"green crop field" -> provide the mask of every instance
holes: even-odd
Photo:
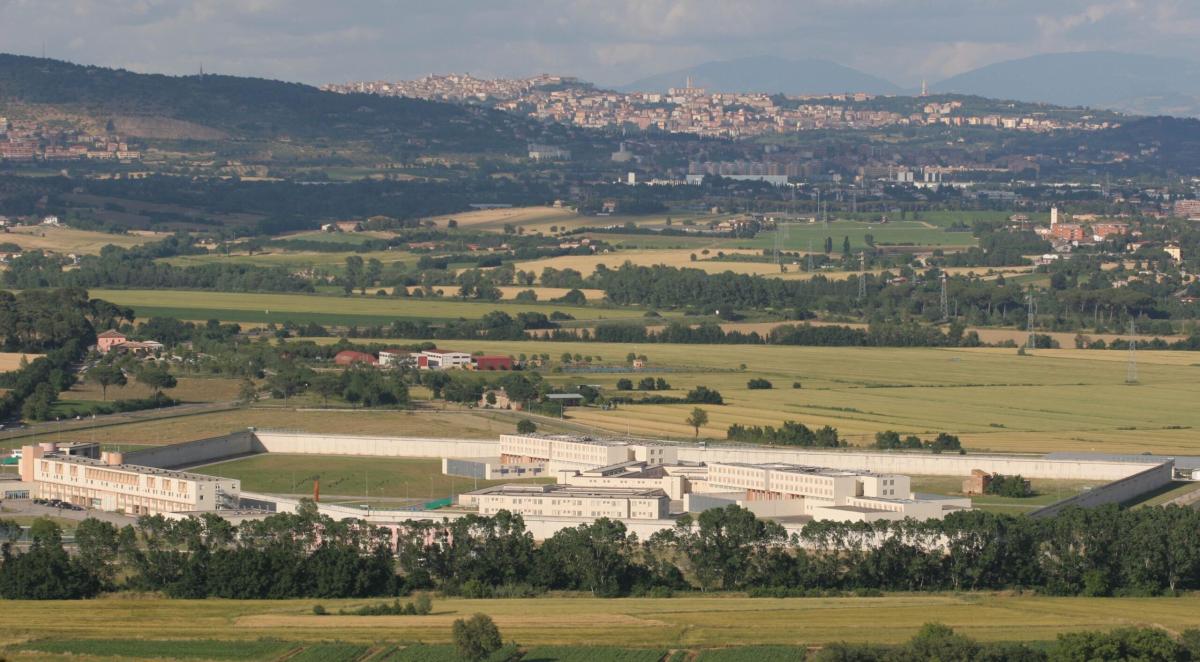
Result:
[[[571,315],[580,320],[601,320],[642,318],[644,310],[573,306],[549,303],[471,302],[449,300],[403,299],[384,297],[348,297],[323,295],[239,293],[156,290],[113,290],[98,289],[90,291],[91,296],[133,308],[139,318],[166,316],[189,320],[217,319],[235,322],[315,322],[325,324],[386,324],[398,319],[442,320],[464,318],[478,318],[496,309],[514,315],[520,312],[533,311],[548,314],[557,310]]]
[[[383,641],[449,644],[453,620],[484,612],[494,619],[504,639],[534,650],[540,646],[610,646],[631,649],[689,649],[746,645],[816,645],[837,641],[898,643],[910,638],[924,622],[941,622],[966,635],[984,641],[1047,641],[1064,632],[1134,626],[1163,628],[1175,632],[1200,626],[1200,597],[1160,598],[1063,598],[990,594],[941,594],[937,595],[899,595],[877,598],[820,598],[756,599],[725,595],[691,595],[665,599],[565,597],[480,600],[435,598],[433,615],[365,617],[312,614],[312,607],[319,602],[330,611],[362,605],[362,600],[195,601],[140,597],[119,597],[82,601],[7,601],[0,615],[0,644],[8,656],[32,640],[48,639],[79,650],[89,640],[112,640],[115,623],[136,623],[136,633],[125,631],[122,636],[143,639],[181,639],[235,642],[245,649],[271,638],[303,645],[331,642],[371,646]]]
[[[279,249],[272,249],[252,255],[242,254],[222,255],[214,253],[171,257],[160,260],[179,267],[215,264],[242,264],[269,267],[282,267],[295,268],[314,267],[337,273],[342,271],[347,257],[356,255],[366,260],[379,259],[385,266],[397,262],[404,262],[414,266],[418,257],[402,251],[381,251],[355,252],[348,246],[346,252],[325,252],[287,251]]]
[[[474,489],[515,481],[511,480],[489,481],[446,476],[441,473],[441,460],[432,458],[351,457],[276,454],[272,453],[208,465],[194,470],[199,473],[239,479],[243,490],[261,492],[291,494],[311,494],[314,480],[319,480],[322,497],[340,497],[424,501],[446,497]],[[536,479],[531,482],[553,482],[553,479]]]
[[[976,238],[969,232],[948,232],[932,224],[918,221],[896,221],[885,224],[838,220],[829,224],[819,223],[792,224],[787,227],[784,243],[785,250],[807,251],[811,243],[812,251],[822,251],[825,239],[832,238],[834,254],[840,255],[844,237],[849,237],[852,250],[856,251],[865,247],[865,236],[870,233],[877,245],[902,244],[936,247],[964,247],[977,245]],[[773,248],[776,234],[772,231],[763,233],[751,240],[738,240],[729,244],[754,248]]]
[[[649,369],[638,373],[568,373],[547,375],[552,382],[600,384],[611,394],[618,378],[664,377],[673,388],[664,394],[680,396],[699,384],[720,390],[728,404],[705,407],[711,420],[700,435],[721,440],[732,423],[766,425],[793,419],[812,427],[832,425],[855,445],[871,444],[875,432],[886,430],[926,435],[944,431],[962,435],[964,444],[974,450],[1046,452],[1055,450],[1182,453],[1200,453],[1200,409],[1193,404],[1200,395],[1200,358],[1189,352],[1139,352],[1139,385],[1125,385],[1126,354],[1107,350],[1039,350],[1021,357],[1012,349],[840,348],[810,347],[477,341],[465,349],[508,354],[548,353],[556,361],[565,352],[604,357],[606,363],[617,364],[631,351],[649,356]],[[694,431],[683,422],[692,405],[631,405],[608,411],[590,407],[567,411],[572,421],[611,431],[690,438]],[[748,390],[747,381],[755,376],[770,380],[772,390]]]

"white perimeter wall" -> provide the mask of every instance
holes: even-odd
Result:
[[[352,455],[387,457],[475,458],[486,457],[499,457],[499,442],[495,440],[482,440],[400,437],[384,437],[257,431],[255,435],[266,452],[289,454]]]
[[[1009,475],[1018,474],[1028,478],[1095,480],[1117,480],[1146,470],[1152,466],[1146,463],[1087,460],[1049,460],[1045,458],[982,454],[946,454],[883,452],[854,452],[731,446],[710,446],[706,448],[680,445],[677,458],[685,462],[741,462],[754,463],[777,462],[910,475],[937,475],[968,476],[973,469]],[[468,458],[495,457],[499,455],[499,440],[483,440],[364,436],[255,431],[264,450],[277,453],[379,456],[384,457],[435,457]]]

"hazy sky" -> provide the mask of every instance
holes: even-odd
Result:
[[[201,0],[192,3],[158,0],[0,0],[0,51],[37,55],[44,51],[50,57],[148,72],[191,73],[202,64],[207,71],[318,83],[366,79],[401,79],[432,73],[467,72],[484,76],[516,76],[545,72],[575,75],[603,84],[615,84],[709,60],[766,54],[794,57],[825,57],[908,86],[938,79],[992,62],[1054,51],[1112,50],[1200,59],[1200,3],[1195,0],[651,0],[480,0],[364,1],[354,0]]]

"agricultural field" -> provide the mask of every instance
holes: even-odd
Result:
[[[443,475],[441,471],[441,460],[436,458],[401,458],[292,455],[271,453],[211,464],[193,470],[199,473],[239,479],[243,490],[281,494],[311,495],[314,480],[319,480],[322,499],[338,497],[355,499],[401,501],[426,501],[450,496],[474,489],[516,481],[480,481]],[[553,479],[535,479],[530,482],[553,482]]]
[[[549,314],[554,311],[561,311],[583,321],[642,318],[644,311],[636,308],[607,308],[547,303],[466,302],[453,300],[321,295],[206,292],[159,290],[115,290],[95,289],[90,291],[91,296],[133,308],[140,319],[161,316],[200,321],[216,318],[222,321],[259,323],[292,321],[325,324],[388,324],[398,319],[419,320],[439,320],[480,317],[496,309],[515,316],[518,312],[533,311]]]
[[[94,441],[127,449],[132,446],[156,446],[222,435],[250,427],[269,429],[284,429],[318,433],[338,433],[358,435],[444,437],[494,439],[500,434],[515,432],[516,418],[500,414],[451,411],[445,413],[341,409],[319,410],[299,410],[279,408],[249,408],[187,415],[78,430],[67,430],[56,436],[54,441]],[[29,443],[28,437],[0,442],[0,448],[7,448]]]
[[[340,273],[344,268],[346,258],[354,254],[366,260],[377,259],[386,266],[398,262],[416,265],[417,257],[404,251],[379,251],[355,252],[348,247],[347,252],[288,251],[276,248],[269,248],[251,255],[246,253],[232,253],[228,255],[213,253],[198,255],[185,255],[162,259],[161,261],[180,267],[214,264],[242,264],[267,267],[286,267],[292,269],[320,269],[333,273]]]
[[[0,645],[9,659],[30,659],[18,651],[38,639],[62,652],[94,653],[103,651],[95,641],[136,640],[150,658],[154,639],[190,640],[173,648],[170,657],[224,659],[215,655],[220,642],[235,642],[245,650],[279,641],[382,647],[382,641],[449,644],[452,621],[478,612],[492,616],[506,641],[515,641],[532,652],[541,646],[603,646],[665,650],[750,645],[816,645],[837,641],[899,643],[911,637],[925,622],[941,622],[966,635],[984,641],[1048,641],[1065,632],[1132,626],[1155,627],[1175,632],[1200,626],[1200,597],[1160,598],[1063,598],[990,594],[942,594],[855,598],[752,599],[730,595],[691,595],[672,598],[597,599],[586,597],[475,600],[434,598],[434,613],[426,616],[315,616],[311,608],[319,602],[330,612],[369,603],[364,600],[195,601],[125,596],[73,602],[8,602],[0,615]],[[114,630],[113,623],[137,623],[136,630]]]
[[[921,221],[895,221],[885,224],[845,220],[837,220],[827,224],[818,222],[787,225],[784,231],[783,245],[786,250],[799,251],[810,250],[821,251],[826,238],[832,238],[834,254],[840,254],[844,238],[849,237],[852,251],[858,251],[866,247],[865,236],[871,234],[876,245],[909,245],[950,248],[962,248],[976,245],[977,241],[971,232],[949,232],[933,224]],[[762,249],[774,247],[775,231],[761,233],[753,239],[736,241],[736,245]]]
[[[1021,357],[1012,349],[851,348],[536,342],[477,342],[469,349],[506,354],[549,353],[556,366],[563,352],[599,357],[612,369],[631,351],[649,356],[649,369],[635,373],[595,372],[548,374],[551,382],[599,384],[612,394],[618,378],[664,377],[673,388],[662,394],[681,396],[698,384],[719,390],[727,401],[725,406],[706,406],[711,422],[699,431],[702,437],[722,439],[729,424],[777,425],[791,418],[812,427],[832,425],[854,445],[869,445],[882,429],[929,436],[943,431],[959,434],[969,449],[1018,452],[1070,451],[1200,453],[1195,429],[1200,427],[1200,410],[1192,405],[1200,395],[1200,361],[1190,352],[1139,352],[1139,384],[1126,385],[1126,353],[1103,350],[1038,350]],[[570,421],[604,430],[690,439],[694,431],[683,422],[692,405],[632,405],[609,411],[585,407],[566,411]],[[747,381],[757,376],[773,382],[773,390],[748,390]]]
[[[570,209],[541,206],[480,210],[446,215],[431,218],[439,228],[445,228],[448,221],[453,218],[460,228],[480,231],[503,232],[505,225],[524,228],[525,232],[549,234],[552,226],[560,230],[586,227],[622,226],[630,222],[640,227],[666,227],[666,218],[670,217],[676,228],[686,220],[693,221],[700,226],[730,218],[731,214],[707,214],[691,212],[667,212],[655,214],[632,216],[617,214],[606,216],[591,216],[581,215]]]
[[[43,356],[39,354],[25,354],[17,352],[18,353],[0,353],[0,372],[5,372],[17,370],[20,366],[23,357],[30,362]]]
[[[61,226],[39,226],[18,226],[10,228],[0,239],[0,241],[15,243],[25,250],[44,250],[62,254],[98,254],[105,245],[112,245],[127,248],[162,239],[166,234],[147,232],[141,232],[126,234],[114,234],[102,232],[74,229]]]

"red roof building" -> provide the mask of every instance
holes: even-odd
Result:
[[[377,365],[378,361],[372,354],[349,350],[345,350],[336,354],[334,358],[334,364],[342,366],[347,366],[355,364],[360,364]]]
[[[475,370],[513,370],[513,361],[509,356],[495,355],[475,356],[472,360]]]

